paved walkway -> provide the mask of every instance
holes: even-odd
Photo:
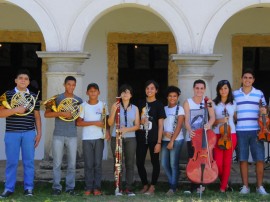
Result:
[[[52,179],[52,170],[50,169],[51,163],[48,167],[48,169],[40,168],[40,165],[44,165],[44,161],[35,161],[35,172],[36,170],[35,180],[40,181],[46,181],[50,182]],[[104,160],[103,163],[103,180],[109,181],[113,181],[114,180],[113,169],[113,161],[111,160]],[[231,183],[240,183],[241,185],[241,177],[240,173],[239,164],[238,163],[234,163],[231,170],[231,177],[230,179]],[[256,183],[256,179],[255,168],[254,164],[250,164],[249,169],[249,182],[252,183]],[[5,171],[5,161],[0,161],[0,179],[2,183],[4,181]],[[269,183],[270,183],[270,164],[265,164],[266,169],[265,171],[264,182]],[[17,180],[19,181],[23,181],[23,167],[21,162],[20,161],[17,176]],[[183,182],[188,182],[188,180],[185,175],[185,165],[181,165],[181,170],[180,181]],[[83,168],[80,168],[76,170],[76,179],[79,180],[83,180],[84,176],[84,173]],[[167,180],[166,176],[163,169],[161,169],[160,178],[159,176],[159,181],[163,181],[166,182]],[[146,168],[148,172],[146,173],[151,173],[151,164],[149,160],[146,163]],[[137,171],[137,169],[135,166],[135,181],[140,181]],[[63,178],[65,174],[65,171],[63,171]],[[148,175],[148,178],[150,178],[150,175]]]

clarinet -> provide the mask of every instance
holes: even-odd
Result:
[[[172,136],[176,128],[178,120],[178,116],[179,106],[179,101],[178,101],[176,109],[175,119],[174,120],[173,127]]]
[[[115,158],[115,174],[114,172],[115,180],[115,187],[116,185],[115,194],[117,196],[122,195],[121,190],[122,164],[122,133],[118,130],[120,130],[120,105],[119,105],[116,111],[116,118],[115,122],[116,128],[116,141]],[[117,103],[120,103],[120,97],[116,97]]]

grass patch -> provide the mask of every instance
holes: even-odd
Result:
[[[103,196],[84,196],[84,182],[76,182],[76,190],[79,195],[77,196],[71,196],[63,192],[60,196],[51,196],[51,183],[45,182],[36,182],[35,184],[34,197],[27,197],[23,196],[23,183],[18,183],[14,194],[6,199],[2,199],[2,201],[19,202],[29,202],[33,201],[44,202],[79,202],[83,201],[100,202],[122,202],[126,201],[143,202],[182,202],[211,201],[216,202],[223,201],[221,202],[230,201],[248,201],[252,202],[257,201],[270,201],[270,196],[261,196],[255,193],[256,188],[253,184],[251,187],[251,194],[245,195],[240,195],[239,192],[240,185],[233,185],[235,192],[229,192],[225,194],[219,193],[219,184],[214,184],[208,185],[206,191],[202,196],[202,200],[200,200],[198,194],[194,193],[189,195],[182,193],[189,188],[189,184],[182,184],[179,189],[174,196],[167,197],[165,194],[168,189],[167,183],[162,182],[158,183],[156,187],[156,191],[154,196],[147,196],[138,194],[134,197],[123,196],[119,197],[114,196],[114,182],[102,182],[102,188]],[[134,183],[135,193],[141,189],[141,183]],[[267,184],[265,187],[269,192],[270,189],[270,185]],[[1,190],[3,190],[3,184],[0,185]]]

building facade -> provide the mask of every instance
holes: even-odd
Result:
[[[118,44],[150,44],[155,45],[164,44],[168,46],[168,64],[166,77],[167,85],[178,85],[182,92],[180,102],[193,95],[192,84],[195,79],[204,79],[207,84],[207,94],[210,98],[215,96],[215,88],[218,81],[222,79],[228,79],[232,84],[234,89],[239,88],[241,75],[243,67],[243,53],[244,47],[270,47],[270,0],[130,0],[57,0],[53,1],[45,0],[0,0],[0,43],[10,42],[15,43],[41,43],[41,49],[37,53],[38,57],[42,59],[41,72],[41,79],[42,99],[44,100],[63,91],[63,80],[68,74],[76,77],[78,82],[74,93],[86,100],[86,86],[91,82],[99,83],[101,94],[100,99],[107,102],[109,107],[116,97],[119,77],[119,48]],[[36,159],[48,159],[50,155],[50,146],[52,138],[53,120],[47,120],[43,118],[43,138],[41,144],[36,153]],[[0,119],[0,159],[5,159],[3,138],[4,130],[4,120]],[[142,82],[143,74],[137,80]]]

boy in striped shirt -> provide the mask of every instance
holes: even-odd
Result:
[[[5,146],[6,160],[6,179],[4,192],[0,196],[0,198],[6,198],[12,194],[15,190],[17,168],[19,159],[20,151],[21,149],[22,157],[22,161],[24,169],[24,196],[33,196],[34,180],[34,157],[35,149],[38,145],[40,141],[41,137],[41,121],[39,109],[40,109],[40,105],[38,101],[35,104],[34,110],[30,113],[24,116],[19,116],[16,114],[25,114],[27,106],[20,106],[10,109],[6,109],[1,102],[0,111],[0,117],[6,118]],[[10,103],[12,98],[15,93],[20,92],[24,92],[29,93],[36,99],[37,96],[33,93],[29,91],[27,87],[30,83],[30,78],[28,70],[20,70],[17,74],[15,81],[16,86],[13,90],[6,91],[5,95],[8,103]]]
[[[236,129],[237,136],[238,142],[238,148],[240,165],[241,175],[243,183],[243,187],[241,189],[240,194],[246,194],[250,193],[250,189],[248,186],[248,169],[249,147],[254,161],[256,164],[257,186],[256,190],[258,194],[264,195],[268,195],[263,186],[262,186],[264,171],[264,161],[265,157],[264,144],[263,142],[258,140],[257,135],[259,129],[258,120],[260,112],[265,113],[265,108],[259,108],[260,99],[262,103],[266,103],[265,100],[264,95],[261,91],[257,89],[252,86],[255,80],[253,70],[247,69],[243,72],[241,80],[242,82],[242,87],[238,90],[234,91],[234,97],[237,106],[236,111],[237,122]]]

